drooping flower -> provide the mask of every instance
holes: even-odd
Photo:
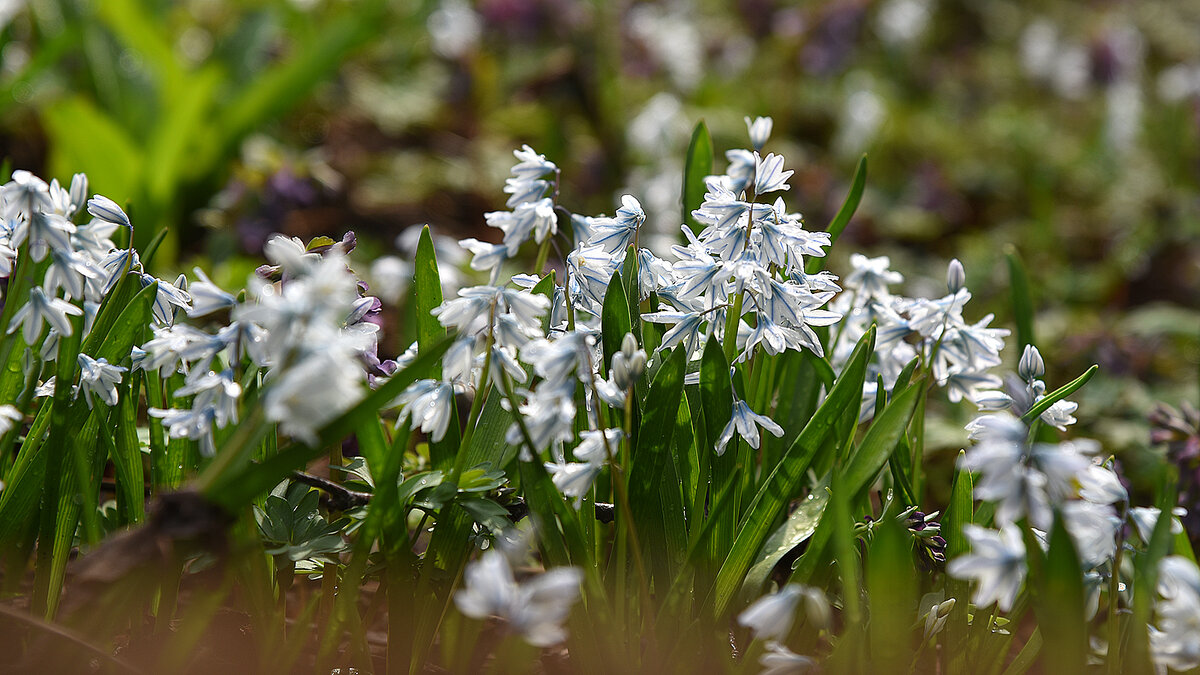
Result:
[[[963,533],[971,544],[972,552],[950,561],[947,566],[947,572],[953,577],[972,580],[977,584],[972,599],[977,607],[985,607],[996,602],[1001,611],[1010,611],[1024,582],[1026,573],[1025,548],[1020,531],[1013,525],[1003,525],[999,531],[990,530],[968,523],[963,529]]]
[[[783,428],[765,415],[759,414],[750,409],[749,405],[740,399],[734,399],[732,417],[723,430],[717,442],[716,451],[719,457],[724,454],[727,444],[732,438],[735,431],[753,448],[758,449],[760,442],[759,426],[777,437],[783,436]]]
[[[552,569],[519,583],[515,579],[507,558],[498,550],[492,549],[485,552],[480,559],[469,564],[464,574],[464,587],[455,594],[456,605],[463,614],[478,619],[497,617],[507,622],[509,627],[533,646],[546,647],[562,642],[568,636],[563,625],[573,604],[578,600],[582,573],[574,567]]]
[[[83,309],[56,297],[47,297],[39,286],[30,289],[29,300],[13,316],[6,333],[14,333],[19,325],[22,329],[22,336],[26,344],[34,345],[41,334],[43,322],[47,323],[61,335],[68,336],[72,335],[73,329],[68,315],[83,316]]]
[[[81,352],[78,356],[78,361],[80,368],[80,384],[86,399],[89,409],[93,407],[92,394],[96,395],[109,406],[116,405],[118,397],[117,386],[122,381],[122,373],[127,372],[127,368],[110,364],[104,357],[95,359]]]

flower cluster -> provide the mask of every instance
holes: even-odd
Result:
[[[121,227],[133,235],[129,218],[116,203],[100,194],[89,198],[86,175],[76,173],[67,189],[54,180],[48,183],[27,171],[17,170],[0,190],[0,283],[11,301],[24,294],[5,327],[7,334],[18,334],[34,359],[25,361],[29,377],[38,377],[42,363],[57,360],[60,338],[73,336],[81,317],[81,344],[90,334],[101,303],[127,274],[134,274],[140,286],[156,285],[152,318],[158,325],[169,326],[180,309],[190,310],[191,300],[182,277],[172,283],[145,273],[135,250],[118,248],[111,239]],[[79,380],[72,390],[82,394],[89,408],[98,400],[110,406],[117,402],[117,389],[129,367],[81,352],[72,356],[79,366]],[[55,389],[54,376],[34,388],[34,396],[49,396]],[[17,408],[13,420],[23,415]]]
[[[167,325],[155,329],[153,338],[139,349],[134,360],[139,367],[166,375],[183,373],[184,385],[172,393],[177,399],[192,397],[188,407],[149,410],[152,417],[160,418],[171,436],[199,441],[203,453],[214,453],[213,431],[237,421],[238,403],[243,391],[237,375],[248,368],[264,371],[264,388],[260,400],[267,420],[279,423],[282,432],[305,442],[316,442],[316,430],[361,399],[367,374],[387,374],[376,356],[378,326],[369,315],[378,311],[378,301],[370,296],[360,297],[360,286],[346,263],[347,245],[330,245],[321,250],[309,250],[300,240],[277,235],[266,242],[264,252],[271,264],[251,280],[248,302],[240,303],[196,269],[198,280],[190,286],[195,301],[188,314],[195,319],[226,311],[229,319],[212,334],[187,325]]]
[[[873,412],[879,378],[889,392],[907,364],[916,358],[929,365],[936,382],[945,389],[952,403],[965,399],[976,401],[983,390],[999,387],[1002,381],[987,371],[1001,363],[1000,356],[1008,330],[988,327],[994,317],[990,313],[975,323],[968,323],[962,313],[972,294],[965,288],[965,272],[957,259],[950,263],[947,276],[948,295],[938,299],[913,298],[892,294],[888,287],[903,281],[902,275],[890,269],[890,259],[884,255],[873,259],[854,253],[850,259],[853,270],[843,281],[845,289],[834,304],[834,309],[845,314],[845,320],[838,326],[839,334],[834,348],[833,363],[839,369],[850,356],[854,346],[871,325],[876,325],[878,338],[864,387],[863,415],[868,417]]]

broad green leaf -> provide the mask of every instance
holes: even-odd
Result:
[[[222,71],[216,65],[207,65],[177,84],[183,85],[176,94],[169,94],[164,98],[165,106],[147,146],[146,163],[155,168],[146,175],[147,196],[155,209],[166,209],[175,197],[183,178],[207,172],[208,166],[196,166],[191,163],[192,149],[201,144],[210,142],[206,123],[216,101],[219,86],[223,83]]]
[[[34,612],[52,620],[56,611],[62,582],[62,571],[66,565],[65,555],[52,544],[60,530],[59,515],[59,497],[73,487],[72,463],[67,460],[70,449],[68,424],[69,412],[73,399],[72,389],[74,385],[82,328],[82,317],[71,317],[72,333],[59,337],[55,376],[56,382],[50,416],[50,434],[47,443],[46,469],[42,489],[42,508],[38,537],[37,564],[35,568],[34,590],[32,602]]]
[[[876,476],[894,452],[912,417],[924,385],[923,379],[919,379],[893,398],[884,411],[871,425],[862,441],[843,470],[844,476],[843,483],[852,498],[870,487]]]
[[[694,128],[688,148],[683,177],[682,194],[682,219],[694,233],[699,234],[704,227],[692,216],[692,211],[699,209],[703,202],[706,192],[705,177],[712,174],[713,158],[713,147],[711,137],[705,123],[702,119]]]
[[[1045,555],[1043,573],[1040,579],[1035,578],[1037,589],[1035,608],[1039,619],[1038,624],[1046,639],[1054,648],[1043,652],[1043,662],[1047,673],[1075,673],[1084,671],[1089,650],[1087,622],[1085,618],[1085,595],[1080,561],[1074,544],[1062,521],[1061,515],[1057,513],[1049,537],[1049,548]]]
[[[417,341],[419,350],[427,350],[444,337],[447,331],[430,312],[443,303],[443,296],[435,250],[428,225],[422,228],[417,247],[414,269],[414,301],[416,305]],[[434,372],[426,376],[436,377],[438,373]]]
[[[1034,323],[1034,312],[1027,272],[1017,252],[1013,250],[1007,253],[1006,257],[1010,279],[1011,299],[1018,340],[1017,348],[1022,351],[1025,346],[1035,344]]]
[[[850,189],[845,200],[837,213],[826,229],[830,233],[831,243],[836,241],[849,222],[860,203],[864,190],[867,171],[867,158],[864,154],[858,163],[852,180]],[[805,266],[805,273],[814,274],[821,270],[825,262],[825,257],[810,257]]]
[[[1074,380],[1050,393],[1033,405],[1022,417],[1022,421],[1028,424],[1035,420],[1055,403],[1069,396],[1086,384],[1095,374],[1098,370],[1098,365],[1092,365],[1087,371]]]
[[[161,88],[160,103],[166,104],[174,98],[187,95],[186,89],[194,83],[180,65],[175,48],[169,38],[169,33],[162,30],[160,20],[155,11],[138,0],[106,0],[94,6],[97,18],[128,48],[140,54]]]
[[[614,271],[605,294],[601,314],[601,325],[603,356],[603,362],[600,368],[601,374],[606,373],[613,355],[620,350],[625,335],[632,332],[631,315],[628,301],[619,271]]]
[[[140,380],[144,373],[127,374],[118,389],[118,404],[113,413],[115,424],[115,433],[110,451],[115,471],[118,503],[124,524],[136,524],[145,519],[145,481],[140,441],[137,435],[137,401],[135,395],[140,389]]]
[[[709,519],[719,518],[713,525],[712,535],[707,539],[709,547],[706,551],[706,566],[712,568],[705,570],[704,579],[710,582],[733,543],[739,508],[736,496],[730,488],[736,481],[736,455],[729,451],[720,456],[715,456],[715,444],[732,415],[733,392],[729,366],[719,341],[709,338],[702,354],[699,389],[706,444],[701,448],[702,452],[711,453],[709,457],[711,475],[708,479],[708,499],[713,500],[718,495],[729,493],[733,506],[719,513],[709,513]]]
[[[870,607],[869,645],[872,663],[877,667],[912,662],[911,644],[913,617],[917,612],[919,582],[913,564],[912,537],[896,518],[889,516],[877,523],[867,555],[867,577],[866,582]]]
[[[625,295],[629,310],[629,330],[637,340],[639,344],[643,344],[641,324],[640,300],[641,296],[639,280],[639,266],[637,250],[631,243],[627,250],[625,259],[620,272]]]
[[[822,485],[813,489],[808,497],[766,541],[755,562],[748,572],[742,587],[740,597],[742,604],[747,604],[760,595],[772,571],[788,556],[813,536],[828,504],[829,491]]]
[[[354,11],[344,13],[321,28],[312,41],[294,46],[291,58],[282,60],[246,84],[242,90],[234,94],[215,121],[219,132],[219,139],[213,152],[218,156],[234,146],[241,138],[267,121],[291,109],[317,85],[336,72],[349,54],[381,35],[380,30],[388,4],[382,0],[367,0],[357,4]]]
[[[686,351],[681,347],[673,350],[657,373],[647,397],[652,404],[648,405],[642,421],[635,449],[632,455],[628,481],[628,490],[631,514],[638,527],[638,534],[644,551],[649,552],[651,560],[666,561],[666,548],[660,492],[666,465],[671,461],[672,439],[676,425],[676,420],[683,393],[683,381],[686,364]]]

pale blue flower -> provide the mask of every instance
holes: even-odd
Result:
[[[784,157],[770,153],[766,157],[758,159],[755,177],[755,194],[761,195],[780,190],[787,190],[791,187],[786,183],[795,171],[789,170],[783,170]]]
[[[200,280],[190,285],[188,293],[191,301],[191,306],[184,307],[189,317],[201,317],[220,310],[234,307],[237,303],[236,298],[231,294],[222,290],[210,280],[201,268],[195,267],[193,271]]]
[[[22,326],[22,337],[27,345],[35,345],[38,337],[41,335],[43,322],[47,323],[61,335],[70,336],[74,332],[68,315],[83,316],[83,309],[56,297],[47,297],[40,287],[35,287],[30,290],[29,300],[14,314],[7,329],[8,334],[15,332],[18,326]]]
[[[950,561],[947,565],[947,572],[953,577],[972,580],[977,584],[972,599],[978,608],[985,608],[995,601],[1002,612],[1011,610],[1024,582],[1026,571],[1026,552],[1021,533],[1015,525],[1005,525],[998,531],[988,530],[973,524],[965,524],[962,533],[970,541],[972,552]]]
[[[132,229],[131,223],[127,215],[117,203],[107,197],[100,195],[96,195],[87,201],[87,207],[88,213],[100,220],[127,228]]]
[[[771,134],[774,120],[770,117],[757,117],[752,120],[748,116],[744,118],[752,145],[756,151],[761,151]]]
[[[717,442],[716,451],[718,456],[723,455],[727,445],[732,438],[735,431],[745,440],[750,447],[757,449],[760,444],[759,426],[777,437],[783,436],[783,428],[765,415],[755,413],[744,401],[735,398],[733,405],[732,417],[723,430]]]
[[[78,363],[80,367],[80,382],[89,410],[93,407],[92,394],[96,395],[105,403],[110,406],[116,405],[118,398],[117,386],[122,380],[122,373],[127,372],[127,368],[110,364],[105,358],[95,359],[81,352],[78,356]]]

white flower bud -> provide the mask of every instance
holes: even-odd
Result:
[[[627,333],[623,340],[621,350],[612,356],[612,375],[613,381],[621,390],[626,391],[631,388],[634,384],[644,373],[647,361],[647,355],[645,351],[639,348],[636,340],[631,333]]]
[[[1026,345],[1018,366],[1018,373],[1026,382],[1041,378],[1045,372],[1045,365],[1042,357],[1036,347],[1032,345]]]
[[[961,262],[957,259],[952,259],[948,265],[947,278],[947,286],[950,293],[954,294],[964,287],[965,283],[965,271]]]
[[[773,127],[773,119],[770,117],[758,117],[752,120],[747,115],[744,119],[747,126],[751,142],[756,151],[760,151],[763,147],[769,138]]]

